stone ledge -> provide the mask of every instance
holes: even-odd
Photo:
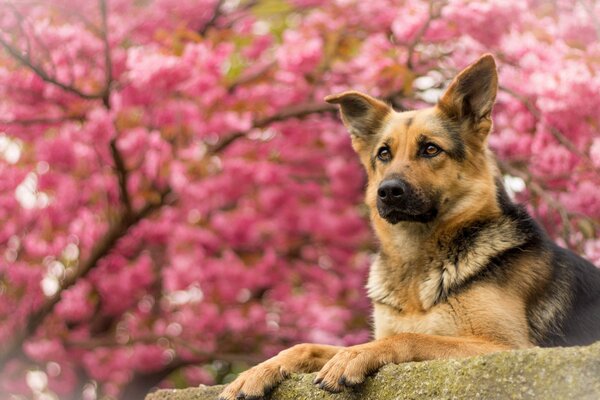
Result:
[[[386,366],[361,385],[338,394],[331,394],[319,389],[312,384],[315,374],[294,375],[274,390],[270,398],[276,400],[304,399],[309,400],[360,400],[449,399],[559,399],[600,400],[600,342],[587,347],[581,347],[520,350],[458,360],[442,360]],[[216,400],[223,386],[215,386],[175,390],[161,390],[147,395],[146,400]]]

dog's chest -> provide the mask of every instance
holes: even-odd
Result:
[[[450,307],[446,304],[439,305],[427,311],[415,312],[403,312],[384,304],[378,303],[374,303],[374,331],[375,339],[381,338],[405,332],[436,335],[453,336],[458,334],[459,327],[455,324]]]
[[[502,220],[481,225],[469,230],[469,234],[458,235],[461,240],[451,237],[444,240],[431,240],[417,241],[400,234],[392,248],[376,258],[371,266],[367,288],[369,296],[373,301],[387,305],[406,314],[410,314],[414,311],[426,311],[439,304],[443,304],[450,295],[459,293],[461,289],[481,271],[485,269],[494,257],[509,249],[520,245],[524,240],[523,236],[515,233],[514,222]]]
[[[404,332],[440,335],[454,335],[458,331],[452,315],[452,309],[447,303],[443,302],[434,305],[432,301],[424,301],[424,295],[429,296],[429,279],[423,280],[421,276],[412,274],[415,269],[399,268],[390,271],[377,263],[381,260],[376,260],[372,266],[369,278],[368,289],[369,297],[373,300],[374,308],[374,332],[376,339]]]
[[[445,275],[440,261],[429,261],[432,265],[421,262],[419,266],[410,261],[403,263],[394,263],[392,268],[378,257],[371,266],[367,288],[369,297],[375,302],[387,305],[394,309],[401,311],[403,315],[424,312],[434,306],[440,298],[439,293],[444,284]]]

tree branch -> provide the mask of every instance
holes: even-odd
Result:
[[[216,21],[221,15],[221,11],[224,0],[217,0],[214,9],[213,13],[211,17],[198,32],[201,36],[205,36],[208,30],[215,25]]]
[[[29,126],[34,125],[50,125],[54,124],[63,123],[67,121],[83,121],[85,116],[62,116],[64,117],[48,118],[38,118],[24,119],[4,120],[0,120],[0,125],[8,126],[11,125]]]
[[[308,103],[297,106],[293,106],[283,110],[269,117],[256,120],[249,130],[232,132],[226,135],[217,143],[208,149],[208,154],[216,154],[221,152],[235,141],[241,138],[246,137],[250,130],[265,127],[272,123],[294,118],[301,118],[309,115],[336,111],[336,107],[324,102],[322,103]]]
[[[581,151],[557,128],[549,124],[545,124],[548,126],[550,132],[555,139],[573,153],[584,160],[596,175],[600,175],[600,171],[597,170],[589,156]],[[524,96],[504,86],[500,86],[500,90],[501,90],[510,95],[521,102],[534,117],[538,121],[542,121],[542,114],[531,102],[531,101]]]
[[[563,238],[568,245],[570,238],[570,215],[568,211],[561,203],[557,201],[549,194],[538,183],[534,181],[532,176],[512,166],[508,163],[498,160],[498,164],[501,170],[505,173],[522,179],[526,183],[529,190],[540,198],[544,200],[547,204],[558,212],[563,226]]]
[[[52,57],[49,49],[43,41],[39,39],[38,35],[34,34],[35,30],[30,22],[18,9],[15,4],[9,2],[8,7],[10,7],[17,18],[20,21],[19,30],[25,38],[27,42],[27,53],[28,57],[32,54],[29,36],[25,31],[22,24],[26,24],[29,28],[31,36],[44,52],[47,60],[54,74],[56,73],[56,66],[52,60]]]
[[[137,344],[157,344],[160,339],[167,339],[170,348],[177,346],[184,347],[189,353],[193,354],[193,358],[187,358],[176,357],[161,369],[157,371],[146,373],[136,372],[132,378],[123,390],[120,397],[123,399],[141,399],[153,388],[175,371],[183,367],[194,365],[200,365],[216,361],[229,362],[229,363],[242,361],[251,364],[256,364],[264,360],[264,356],[259,354],[237,353],[221,353],[207,352],[190,345],[188,341],[179,337],[147,335],[141,337],[137,337],[126,343],[117,342],[114,338],[110,337],[95,338],[79,341],[73,341],[65,342],[65,347],[88,350],[100,347],[120,347]]]
[[[195,362],[191,360],[187,360],[175,359],[162,369],[158,371],[146,373],[136,373],[123,389],[121,393],[120,398],[124,400],[135,399],[143,399],[150,390],[155,387],[166,378],[174,372],[183,367],[195,364]]]
[[[111,109],[110,100],[110,89],[112,82],[112,63],[110,45],[108,38],[107,5],[105,0],[99,0],[99,6],[101,17],[101,37],[104,47],[105,76],[105,86],[102,95],[102,99],[103,103],[107,109]]]
[[[127,186],[128,176],[128,171],[126,167],[125,163],[121,154],[117,147],[116,139],[112,139],[110,142],[110,146],[112,157],[115,163],[115,170],[117,175],[119,187],[120,197],[121,202],[125,209],[125,215],[130,215],[132,212],[132,207],[128,190]]]
[[[61,299],[63,292],[72,286],[81,279],[87,276],[89,272],[95,268],[100,260],[111,252],[119,240],[127,233],[129,229],[136,225],[155,211],[159,209],[169,202],[170,189],[165,189],[160,194],[160,200],[155,203],[147,203],[143,208],[132,214],[128,215],[122,215],[118,222],[111,227],[92,250],[90,255],[86,261],[82,263],[77,272],[71,276],[67,276],[56,293],[48,298],[42,306],[28,317],[25,327],[8,343],[0,353],[0,366],[4,366],[8,360],[18,355],[21,351],[22,346],[26,339],[35,334],[36,330],[44,321],[46,317],[52,313],[55,307]]]
[[[111,93],[111,87],[113,79],[112,74],[112,61],[110,45],[108,37],[108,24],[107,5],[106,0],[99,0],[99,7],[101,18],[101,32],[100,34],[104,47],[105,79],[104,89],[102,93],[102,100],[103,104],[107,110],[111,109],[110,97]],[[110,142],[110,148],[112,157],[115,164],[115,169],[117,176],[121,202],[125,209],[125,215],[130,215],[132,212],[132,206],[127,186],[128,178],[128,171],[124,161],[122,155],[117,146],[117,140],[115,136]]]
[[[447,3],[447,1],[430,0],[429,5],[429,13],[428,18],[425,22],[417,32],[414,38],[407,47],[407,60],[406,64],[409,69],[413,71],[413,58],[416,47],[422,39],[428,30],[430,26],[432,21],[440,17],[442,9]]]
[[[234,10],[226,16],[228,17],[228,21],[221,26],[227,29],[232,27],[236,22],[244,16],[244,12],[248,11],[259,3],[260,0],[249,0],[244,4],[240,3],[237,9]]]
[[[189,341],[179,337],[171,336],[144,335],[146,336],[136,337],[125,343],[118,342],[112,337],[91,338],[83,340],[74,340],[63,343],[68,348],[75,348],[89,350],[101,347],[109,347],[107,348],[129,346],[137,344],[157,344],[159,340],[163,339],[169,342],[170,346],[179,346],[183,347],[197,358],[195,361],[196,364],[218,360],[227,362],[242,361],[250,363],[257,363],[264,360],[264,356],[256,353],[222,353],[208,352],[200,349],[190,344]]]
[[[270,62],[258,70],[250,74],[243,75],[229,85],[227,88],[228,93],[234,93],[237,88],[241,86],[252,82],[259,79],[268,73],[276,67],[276,62]]]
[[[46,82],[54,85],[62,89],[67,92],[74,94],[84,99],[91,100],[103,98],[103,93],[86,93],[75,87],[57,80],[56,78],[47,74],[42,67],[35,64],[26,56],[24,55],[0,36],[0,45],[14,58],[24,66],[33,72]]]

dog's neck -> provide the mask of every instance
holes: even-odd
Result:
[[[487,266],[492,258],[506,250],[520,245],[525,240],[514,220],[503,215],[495,199],[494,208],[481,199],[482,210],[471,210],[470,215],[456,214],[453,219],[428,223],[406,222],[391,226],[395,231],[380,235],[381,247],[379,255],[371,267],[368,286],[369,294],[372,300],[403,310],[423,311],[446,299],[448,295],[466,282]],[[464,246],[468,242],[471,246]]]

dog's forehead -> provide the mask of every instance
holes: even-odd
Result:
[[[434,135],[443,135],[444,131],[444,127],[443,122],[439,115],[439,113],[434,107],[425,109],[401,112],[394,112],[391,116],[386,126],[386,135],[403,135],[408,132],[423,133]]]

